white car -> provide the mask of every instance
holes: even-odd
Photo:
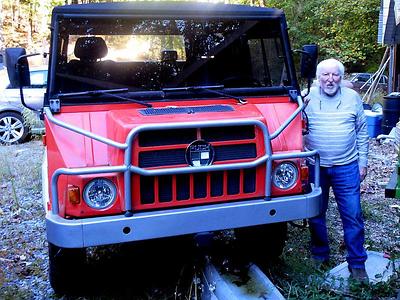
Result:
[[[16,87],[11,87],[8,77],[6,68],[0,70],[0,144],[6,144],[19,143],[25,141],[29,135],[30,129],[24,119],[23,112],[24,108],[21,102],[20,90]],[[47,67],[39,67],[30,69],[30,86],[25,86],[23,90],[25,103],[35,109],[40,109],[43,104],[43,100],[47,82]],[[38,131],[43,130],[40,128],[34,128]]]

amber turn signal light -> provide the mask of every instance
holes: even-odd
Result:
[[[302,165],[300,171],[301,176],[300,177],[302,181],[308,181],[309,179],[309,170],[308,166]]]
[[[72,185],[68,185],[68,199],[71,204],[75,205],[79,204],[81,200],[80,199],[80,191],[79,187]]]

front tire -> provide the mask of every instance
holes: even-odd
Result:
[[[0,144],[14,144],[23,142],[27,139],[29,132],[29,128],[25,125],[23,117],[21,114],[14,112],[5,112],[0,114]]]
[[[235,229],[235,234],[238,245],[242,253],[245,253],[248,258],[254,263],[262,265],[268,263],[277,261],[279,257],[282,253],[286,242],[287,234],[287,222],[275,223],[242,228]]]
[[[85,274],[86,252],[86,248],[62,248],[50,243],[48,244],[49,255],[49,280],[52,287],[56,293],[61,295],[68,294],[75,294],[80,292],[82,287],[82,280]]]

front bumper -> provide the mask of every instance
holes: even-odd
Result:
[[[270,200],[258,199],[247,201],[165,210],[146,212],[138,212],[129,217],[123,215],[71,220],[65,219],[49,211],[46,216],[47,238],[49,242],[60,247],[71,248],[77,248],[110,244],[143,240],[174,236],[202,232],[288,221],[313,217],[319,214],[321,209],[321,188],[317,187],[307,194],[275,198]]]

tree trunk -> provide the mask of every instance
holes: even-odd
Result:
[[[20,25],[19,18],[21,13],[20,9],[21,7],[20,2],[19,0],[15,0],[13,3],[12,7],[13,9],[13,18],[12,27],[15,28],[21,28],[21,23]],[[16,25],[18,26],[15,26]]]
[[[0,51],[4,49],[5,47],[4,43],[4,39],[3,32],[4,32],[3,27],[3,7],[2,3],[4,2],[0,1]]]

